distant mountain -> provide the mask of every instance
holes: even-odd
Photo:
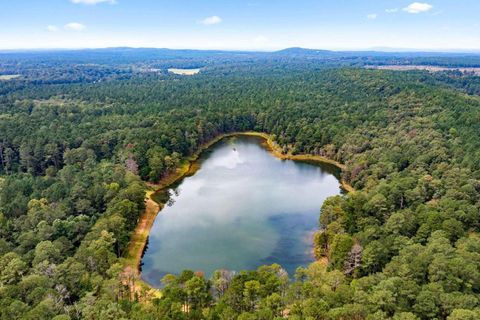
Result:
[[[293,48],[288,48],[278,51],[274,52],[275,54],[288,55],[316,55],[314,56],[323,55],[338,55],[339,52],[331,51],[327,50],[309,49],[298,47],[291,47]]]

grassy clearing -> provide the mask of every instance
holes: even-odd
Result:
[[[14,79],[19,77],[22,75],[16,74],[14,75],[0,75],[0,80],[6,81]]]
[[[173,68],[169,68],[168,71],[169,72],[179,75],[184,75],[191,76],[199,73],[201,70],[200,68],[192,69],[185,69]]]

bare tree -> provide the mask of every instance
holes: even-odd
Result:
[[[362,258],[362,254],[363,248],[359,243],[355,243],[352,247],[345,261],[343,270],[345,275],[352,275],[356,269],[360,268],[361,266]]]

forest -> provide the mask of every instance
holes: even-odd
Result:
[[[128,53],[94,52],[65,53],[61,58],[45,54],[0,54],[0,74],[22,74],[18,78],[0,81],[0,319],[207,319],[211,320],[330,319],[406,320],[423,319],[480,320],[480,76],[458,72],[364,70],[365,64],[418,63],[461,67],[480,65],[479,57],[386,55],[315,53],[292,49],[283,53],[218,56],[219,52],[140,52]],[[341,177],[356,190],[327,200],[319,211],[319,226],[314,238],[316,262],[289,275],[278,264],[235,273],[219,269],[209,280],[197,269],[163,277],[161,293],[154,295],[148,290],[135,290],[136,275],[125,271],[125,257],[130,237],[143,211],[147,184],[155,183],[172,173],[204,144],[226,132],[253,131],[268,133],[285,153],[321,155],[346,165]],[[169,74],[167,67],[202,67],[202,71],[193,77]]]

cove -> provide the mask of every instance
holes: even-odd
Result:
[[[276,263],[281,264],[292,276],[297,267],[309,265],[314,259],[312,253],[312,235],[318,226],[319,210],[326,197],[340,194],[339,169],[332,165],[279,159],[269,152],[263,138],[248,136],[236,136],[224,138],[206,150],[197,161],[198,170],[194,174],[179,181],[166,192],[167,204],[157,216],[150,232],[148,244],[142,259],[142,279],[154,287],[160,287],[160,278],[169,273],[177,274],[186,269],[204,272],[208,278],[216,269],[226,269],[235,271],[255,269],[262,265]]]

